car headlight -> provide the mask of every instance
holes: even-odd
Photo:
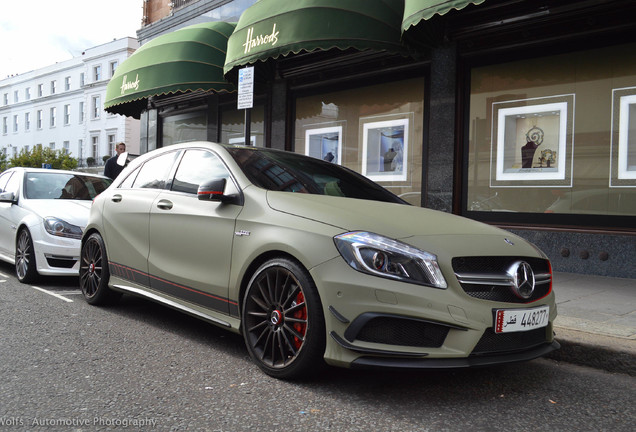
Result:
[[[333,237],[336,247],[347,263],[356,270],[373,275],[442,289],[447,288],[447,284],[439,267],[436,256],[399,241],[368,232],[350,232]]]
[[[50,234],[56,236],[77,239],[81,239],[82,233],[82,229],[75,225],[69,223],[61,219],[54,217],[45,217],[44,220],[44,226],[46,231]]]

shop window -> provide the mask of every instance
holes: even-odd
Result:
[[[472,68],[471,74],[468,155],[466,175],[466,210],[476,217],[488,220],[496,213],[514,222],[514,213],[547,213],[630,216],[636,214],[634,207],[627,204],[636,201],[636,61],[631,55],[636,45],[631,44]]]
[[[200,141],[207,141],[207,115],[206,111],[199,111],[162,117],[162,146],[166,146],[183,142]]]
[[[345,166],[368,177],[414,205],[421,205],[424,81],[423,77],[379,85],[297,98],[294,151]]]
[[[235,144],[240,145],[245,144],[245,110],[238,110],[234,108],[226,107],[222,112],[221,142],[227,144]],[[264,137],[264,105],[257,105],[251,109],[250,118],[250,145],[260,147],[265,146]]]

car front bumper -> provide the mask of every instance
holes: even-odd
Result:
[[[552,325],[557,314],[553,293],[533,303],[507,303],[477,299],[466,294],[454,275],[445,274],[449,288],[440,289],[394,281],[357,272],[347,265],[342,258],[338,257],[310,270],[321,297],[326,324],[327,338],[325,361],[331,365],[362,368],[375,367],[410,368],[458,368],[524,361],[539,357],[560,347],[555,341]],[[546,305],[550,308],[547,326],[529,331],[510,333],[494,333],[494,312],[499,309],[533,308]]]
[[[34,239],[34,246],[36,254],[36,263],[38,273],[42,275],[79,275],[79,263],[81,243],[79,239],[59,238],[46,234],[40,239]]]

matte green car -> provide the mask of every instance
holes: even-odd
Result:
[[[553,323],[557,313],[552,285],[550,260],[535,246],[508,232],[457,216],[412,206],[363,176],[335,164],[293,153],[260,148],[193,142],[158,149],[133,160],[109,188],[95,199],[82,240],[80,286],[89,304],[103,304],[117,299],[122,292],[142,296],[242,334],[252,359],[268,375],[289,380],[315,373],[324,364],[343,367],[442,368],[481,366],[534,359],[560,347],[553,337]]]

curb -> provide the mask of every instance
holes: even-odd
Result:
[[[555,339],[561,344],[561,349],[549,353],[544,357],[564,362],[591,367],[613,373],[618,373],[636,376],[636,340],[626,339],[588,333],[557,327]]]

